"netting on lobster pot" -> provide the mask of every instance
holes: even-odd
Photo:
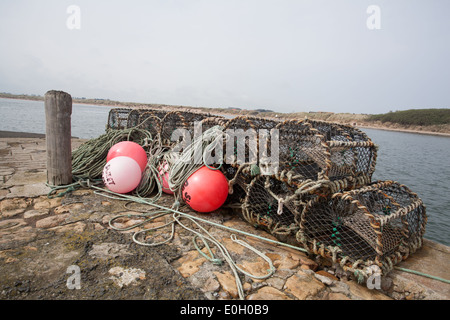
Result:
[[[199,122],[207,118],[211,118],[212,117],[217,118],[221,118],[221,116],[212,116],[211,114],[207,113],[201,113],[186,111],[178,111],[184,118],[189,124],[191,126],[193,126],[195,122]]]
[[[133,110],[132,109],[126,108],[114,108],[109,111],[107,126],[107,129],[123,129],[127,128],[128,120],[129,113]]]
[[[307,120],[312,130],[323,136],[323,140],[327,148],[327,168],[325,174],[330,180],[336,180],[349,179],[353,181],[355,186],[361,186],[371,182],[371,178],[375,168],[377,153],[377,147],[366,134],[356,128],[340,124],[321,121]]]
[[[299,213],[298,209],[302,207],[298,202],[295,192],[296,188],[284,182],[272,177],[260,175],[254,178],[251,182],[248,187],[247,195],[244,201],[241,214],[242,218],[252,225],[263,229],[269,232],[281,241],[288,243],[297,243],[295,236],[299,228]]]
[[[274,120],[244,116],[239,116],[231,119],[220,119],[219,122],[224,129],[225,145],[224,162],[233,166],[237,167],[250,165],[253,172],[259,171],[258,166],[261,159],[260,146],[262,140],[264,144],[267,139],[261,140],[261,136],[267,136],[269,132],[277,126],[279,122]],[[251,181],[245,177],[244,177],[247,184]]]
[[[221,169],[228,181],[229,187],[229,194],[227,200],[226,205],[237,211],[240,215],[242,206],[247,195],[250,182],[256,177],[260,175],[260,171],[259,167],[255,164],[246,164],[242,165],[222,163]]]
[[[184,118],[187,126],[183,128],[188,138],[192,143],[195,139],[201,139],[202,136],[207,130],[220,125],[222,117],[216,116],[210,116],[207,114],[197,114],[185,112],[182,114]]]
[[[258,135],[257,127],[253,123],[250,118],[241,116],[231,119],[223,119],[219,120],[220,125],[224,128],[224,141],[225,143],[224,162],[236,167],[247,164],[257,164],[258,147],[257,143]]]
[[[180,132],[179,134],[184,136],[188,135],[192,141],[195,137],[213,126],[217,125],[216,119],[220,119],[220,116],[211,117],[210,114],[202,113],[197,113],[185,111],[174,111],[166,114],[162,120],[162,126],[161,137],[166,144],[173,145],[172,134],[177,130],[181,130],[185,133]]]
[[[223,122],[222,125],[227,129],[241,129],[245,130],[252,129],[256,130],[263,129],[267,129],[269,130],[276,127],[280,122],[275,120],[248,116],[239,116],[229,119],[223,118]]]
[[[229,164],[223,163],[220,169],[227,179],[229,183],[229,193],[225,205],[230,207],[236,212],[240,213],[241,207],[247,194],[247,184],[251,179],[248,173],[241,170],[239,170],[238,166],[233,166]]]
[[[150,110],[146,109],[147,110],[140,110],[136,112],[138,116],[135,121],[135,119],[129,119],[129,126],[133,127],[137,127],[149,131],[154,137],[158,136],[161,132],[162,128],[161,119],[160,117],[165,115],[160,111],[158,112],[154,110]]]
[[[323,136],[311,130],[310,126],[305,121],[291,120],[279,124],[276,128],[278,131],[278,144],[279,174],[278,178],[291,184],[300,185],[307,180],[319,180],[328,178],[325,175],[327,167],[327,148],[323,140]]]
[[[389,272],[395,264],[406,258],[420,247],[425,229],[426,219],[425,208],[420,198],[405,186],[393,181],[382,181],[357,189],[341,193],[336,193],[331,197],[317,197],[309,201],[301,214],[300,223],[300,229],[297,234],[298,241],[304,244],[311,252],[332,259],[346,269],[353,271],[358,270],[364,272],[365,268],[374,264],[381,268],[385,273]]]
[[[177,130],[186,130],[189,126],[189,122],[185,118],[180,112],[174,111],[175,112],[170,112],[166,114],[162,120],[162,125],[161,138],[164,144],[171,145],[174,143],[171,139],[172,139],[172,134]]]

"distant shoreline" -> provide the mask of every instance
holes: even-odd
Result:
[[[45,138],[45,134],[35,133],[22,132],[4,131],[0,131],[0,138]]]
[[[184,106],[176,106],[160,104],[150,104],[127,102],[123,102],[99,99],[83,99],[73,98],[73,104],[80,104],[102,106],[113,108],[155,108],[170,111],[175,111],[183,109],[193,112],[200,112],[232,117],[241,116],[248,116],[261,117],[280,120],[302,119],[306,117],[312,120],[319,120],[338,123],[352,126],[361,129],[365,128],[369,129],[421,134],[450,137],[450,130],[444,127],[444,132],[436,131],[432,131],[433,128],[422,127],[424,130],[401,128],[396,124],[385,126],[377,124],[373,124],[364,119],[363,114],[330,113],[324,112],[298,112],[293,114],[274,112],[259,112],[252,110],[234,110],[230,112],[229,110],[220,108],[208,108]],[[0,98],[20,100],[43,101],[45,97],[39,96],[14,95],[10,94],[0,93]],[[324,119],[323,115],[331,114],[331,116]]]
[[[429,135],[433,135],[437,136],[450,137],[450,133],[439,132],[425,131],[418,130],[402,129],[385,127],[371,126],[357,125],[355,127],[361,130],[366,129],[381,130],[386,131],[390,131],[408,133],[420,134]]]
[[[45,134],[37,133],[22,132],[8,131],[0,131],[0,139],[3,138],[32,138],[39,139],[44,138],[47,136]],[[72,139],[80,139],[77,137],[72,137]]]

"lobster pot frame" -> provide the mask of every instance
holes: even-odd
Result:
[[[114,108],[112,109],[111,109],[108,116],[107,129],[124,129],[128,128],[128,117],[132,109],[126,108]]]
[[[363,132],[353,127],[321,121],[303,120],[289,120],[281,123],[276,127],[279,131],[280,143],[280,174],[295,176],[298,183],[308,179],[319,180],[329,180],[333,181],[348,180],[352,188],[363,186],[370,182],[375,168],[377,153],[377,147]]]
[[[275,128],[278,130],[279,148],[279,168],[277,178],[298,186],[307,180],[318,180],[329,179],[326,175],[328,162],[327,159],[328,149],[321,134],[312,130],[310,126],[303,121],[287,121],[280,124]]]
[[[230,206],[241,215],[242,210],[239,206],[243,204],[247,194],[249,184],[255,177],[260,175],[259,162],[252,160],[258,157],[259,143],[259,130],[262,129],[270,130],[276,127],[279,123],[279,121],[261,118],[242,116],[238,116],[231,119],[222,118],[218,120],[218,124],[224,128],[225,137],[224,144],[224,162],[221,168],[222,171],[229,181],[229,195],[227,201],[227,205],[237,205],[239,207]],[[244,150],[243,159],[239,159],[238,150]],[[227,144],[232,145],[232,154],[229,154],[230,149],[227,149]],[[251,143],[252,137],[256,139]]]
[[[267,129],[269,130],[276,127],[280,122],[276,120],[273,120],[264,118],[260,118],[248,116],[239,116],[229,119],[223,118],[221,124],[227,129],[241,129],[245,130],[252,129],[256,130],[263,129]]]
[[[229,193],[227,198],[226,205],[236,205],[239,211],[242,204],[247,194],[247,187],[252,177],[246,172],[242,172],[236,165],[234,166],[225,163],[221,165],[221,170],[227,179],[229,184]]]
[[[269,176],[260,175],[252,179],[252,180],[246,187],[247,190],[240,214],[242,218],[254,226],[259,227],[264,229],[281,241],[301,246],[303,244],[298,241],[297,234],[300,230],[301,215],[307,203],[312,200],[318,198],[331,198],[333,192],[342,192],[347,185],[346,181],[333,182],[329,181],[323,182],[310,180],[306,181],[300,186]]]
[[[195,124],[202,124],[202,132],[208,128],[207,123],[212,122],[211,117],[212,118],[210,114],[197,113],[187,112],[174,111],[166,114],[162,120],[162,126],[161,137],[164,143],[171,145],[175,143],[171,140],[172,134],[175,130],[179,129],[183,129],[188,131],[192,139],[194,139],[194,130]],[[209,119],[210,121],[203,121]],[[205,123],[205,127],[203,126]]]
[[[226,143],[234,149],[231,155],[229,149],[227,149],[224,155],[224,162],[236,166],[252,164],[257,164],[258,159],[259,141],[259,130],[264,129],[269,130],[275,128],[280,122],[268,119],[243,116],[239,116],[231,119],[224,118],[219,120],[219,123],[224,129]],[[243,154],[239,154],[239,151],[243,152]]]
[[[161,132],[162,126],[161,121],[161,117],[164,117],[165,113],[159,110],[139,109],[133,109],[129,114],[127,127],[129,128],[136,127],[147,130],[155,137]]]
[[[222,163],[221,169],[228,181],[229,189],[229,195],[225,204],[236,212],[242,217],[242,209],[249,190],[250,184],[254,179],[259,177],[262,179],[259,168],[256,164],[248,164],[240,166],[236,164],[232,164]]]
[[[301,206],[295,193],[296,189],[295,187],[275,178],[267,176],[258,176],[252,180],[248,187],[248,190],[240,213],[242,218],[253,226],[261,228],[267,231],[283,242],[295,243],[295,236],[299,229],[299,210]]]
[[[426,218],[425,207],[419,197],[405,186],[393,181],[381,181],[362,188],[342,193],[336,193],[331,197],[317,197],[309,201],[301,214],[300,223],[300,229],[297,234],[297,240],[302,243],[310,251],[339,263],[345,269],[365,274],[367,268],[374,264],[381,268],[384,273],[389,272],[395,264],[405,259],[420,247],[425,230]]]
[[[128,119],[127,127],[130,128],[139,126],[141,128],[145,128],[141,126],[144,125],[148,125],[144,122],[146,122],[147,118],[152,118],[159,119],[159,121],[168,113],[164,111],[157,109],[132,109],[129,114]],[[151,121],[148,122],[151,123]]]

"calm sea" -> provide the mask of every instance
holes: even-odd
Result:
[[[8,99],[4,99],[0,98],[0,131],[26,132],[37,133],[41,133],[45,134],[45,116],[44,101],[39,101]],[[109,112],[111,108],[106,106],[100,106],[80,104],[73,104],[71,122],[72,136],[84,139],[88,139],[97,137],[105,132]]]
[[[372,180],[394,180],[407,186],[421,198],[426,206],[428,218],[425,236],[424,237],[450,246],[450,137],[368,129],[361,129],[379,146],[375,173]]]
[[[445,137],[369,129],[363,129],[367,134],[379,147],[376,169],[373,180],[393,180],[406,185],[422,199],[427,207],[428,223],[426,229],[425,238],[450,246],[450,137]],[[10,131],[40,133],[45,133],[45,118],[44,103],[40,101],[17,100],[0,98],[0,131]],[[74,104],[72,114],[72,136],[88,139],[97,137],[104,133],[110,108],[103,106],[98,106]]]

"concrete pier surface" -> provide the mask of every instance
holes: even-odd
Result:
[[[115,225],[124,227],[145,221],[139,214],[153,210],[151,206],[104,197],[90,188],[80,188],[63,196],[50,199],[46,196],[50,190],[46,185],[46,150],[44,137],[13,136],[0,137],[0,300],[40,299],[44,300],[84,299],[95,300],[113,299],[134,300],[146,299],[159,300],[236,300],[240,298],[235,275],[230,266],[223,258],[218,248],[210,243],[211,250],[222,263],[208,259],[210,253],[200,240],[196,242],[203,254],[196,249],[193,233],[176,224],[173,239],[157,246],[145,246],[133,241],[133,234],[142,228],[161,227],[145,235],[159,242],[168,239],[171,233],[171,225],[163,226],[174,220],[171,214],[164,215],[127,231],[116,231],[109,226],[110,220],[119,215],[128,215],[116,221]],[[381,280],[380,289],[372,289],[340,274],[330,265],[324,264],[301,251],[236,233],[237,238],[244,241],[269,258],[274,267],[274,273],[265,279],[256,279],[237,271],[244,299],[251,300],[444,300],[450,299],[450,284],[395,269]],[[423,247],[398,266],[443,278],[450,279],[450,248],[425,239]],[[204,228],[227,249],[236,266],[252,275],[263,276],[268,274],[269,262],[249,249],[233,241],[232,232],[205,223]],[[216,223],[271,239],[275,239],[264,231],[258,230],[225,209],[209,214],[190,213]],[[172,196],[164,195],[157,204],[170,207],[174,201]],[[72,148],[77,148],[84,140],[72,139]],[[186,226],[199,229],[190,220],[181,219]]]

